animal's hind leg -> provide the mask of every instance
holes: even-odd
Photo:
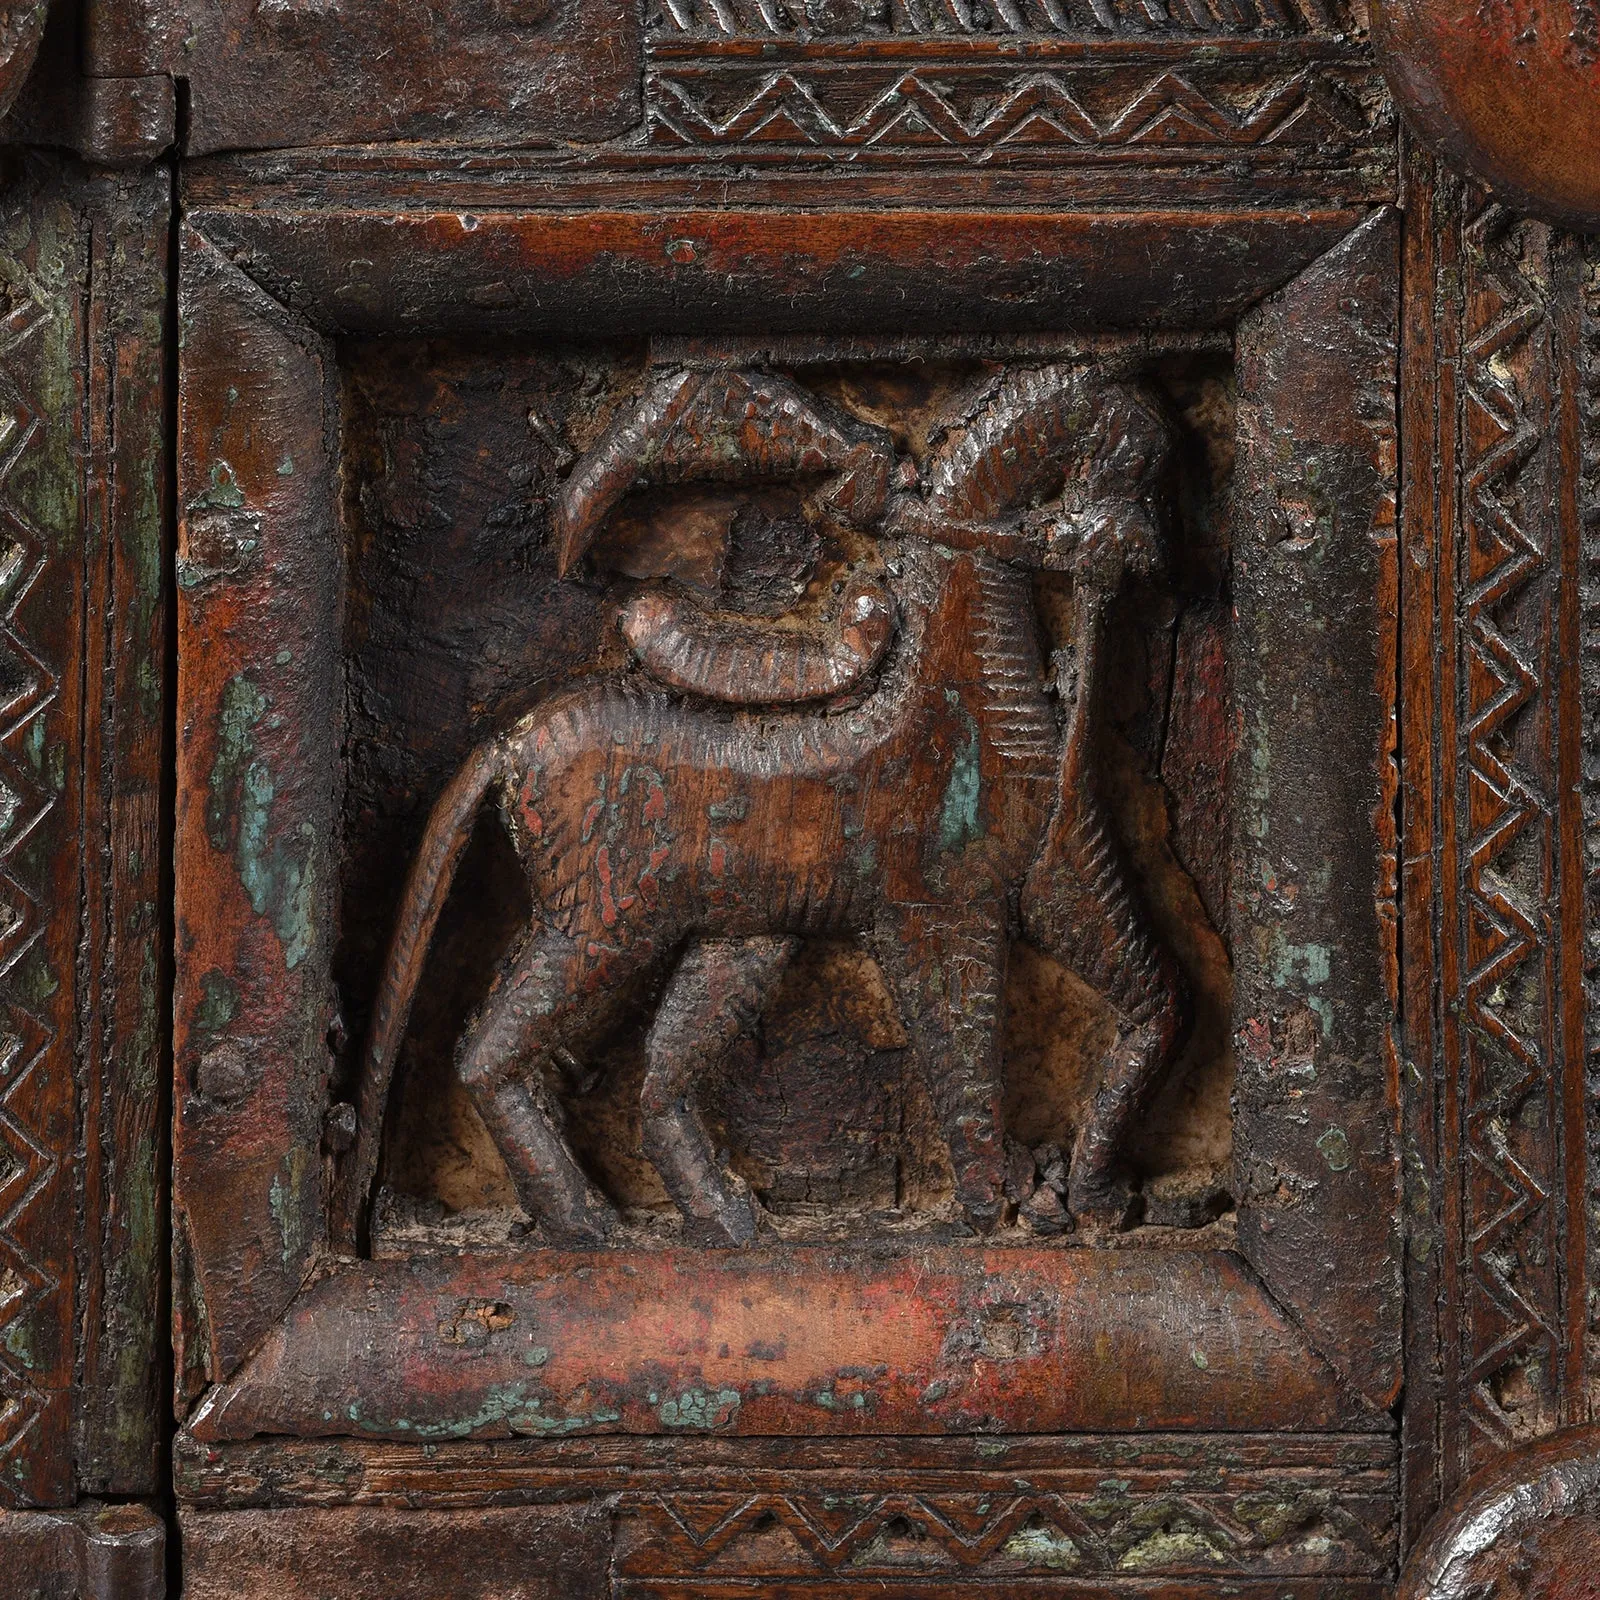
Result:
[[[1124,1171],[1124,1155],[1129,1135],[1163,1077],[1172,1052],[1174,1030],[1158,1022],[1135,1027],[1121,1034],[1107,1058],[1093,1105],[1074,1142],[1069,1184],[1069,1206],[1076,1217],[1101,1226],[1119,1229],[1126,1226],[1133,1209],[1133,1188]]]
[[[1116,842],[1089,790],[1083,787],[1064,797],[1048,852],[1031,870],[1021,897],[1022,928],[1033,943],[1068,966],[1116,1007],[1121,1023],[1119,1037],[1104,1061],[1095,1098],[1075,1140],[1069,1183],[1069,1205],[1075,1216],[1101,1227],[1121,1228],[1133,1213],[1133,1187],[1124,1162],[1129,1136],[1169,1068],[1188,1024],[1188,994],[1175,960],[1153,933],[1129,883]]]
[[[578,1165],[560,1131],[560,1115],[543,1085],[541,1070],[544,1057],[575,1030],[594,1001],[593,984],[599,965],[592,948],[553,930],[537,926],[497,983],[457,1054],[457,1071],[502,1154],[523,1207],[540,1222],[550,1242],[569,1248],[603,1244],[616,1220],[615,1210]],[[649,947],[631,949],[623,958],[631,972],[649,960]],[[605,975],[610,988],[626,974],[614,969]]]
[[[693,942],[679,963],[646,1041],[647,1067],[642,1096],[644,1148],[698,1242],[743,1245],[756,1237],[756,1208],[747,1187],[722,1170],[695,1101],[694,1086],[741,1034],[754,1030],[763,1006],[799,944],[796,938],[763,936],[739,940],[709,939]]]
[[[963,906],[925,905],[897,907],[881,923],[873,942],[874,952],[896,995],[950,1153],[958,1200],[968,1220],[981,1232],[990,1232],[1003,1219],[1005,1166],[1001,1121],[1001,1064],[1000,1011],[1007,951],[1005,916],[1000,904],[981,901]]]

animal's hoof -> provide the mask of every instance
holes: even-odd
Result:
[[[1046,1236],[1059,1235],[1073,1230],[1074,1222],[1054,1188],[1047,1184],[1040,1184],[1020,1208],[1020,1215],[1029,1223],[1035,1235]]]
[[[1004,1197],[997,1195],[988,1195],[980,1199],[961,1199],[961,1208],[964,1218],[974,1231],[981,1235],[993,1234],[1003,1223],[1007,1209]]]
[[[606,1245],[619,1219],[614,1208],[603,1202],[564,1216],[548,1215],[541,1219],[540,1231],[553,1248],[574,1250],[602,1248]]]
[[[754,1243],[759,1231],[759,1214],[757,1204],[747,1186],[740,1180],[734,1179],[730,1184],[728,1193],[712,1216],[686,1218],[685,1235],[690,1242],[709,1248],[737,1248]]]
[[[1133,1225],[1140,1208],[1140,1198],[1130,1182],[1125,1180],[1111,1179],[1092,1184],[1071,1183],[1069,1194],[1070,1211],[1080,1227],[1092,1232],[1121,1233]]]

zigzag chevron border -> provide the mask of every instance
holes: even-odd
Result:
[[[743,1569],[771,1575],[775,1562],[796,1572],[845,1573],[862,1582],[914,1572],[1113,1575],[1124,1571],[1221,1574],[1378,1573],[1394,1558],[1394,1505],[1391,1497],[1312,1488],[1281,1495],[1133,1491],[1113,1480],[1093,1491],[1070,1494],[1029,1489],[824,1495],[787,1493],[660,1494],[625,1497],[621,1510],[632,1526],[624,1544],[648,1553],[638,1572],[660,1577],[662,1570],[734,1577]],[[774,1534],[790,1549],[786,1557],[774,1553]],[[632,1565],[625,1552],[619,1570],[628,1575]]]
[[[19,468],[43,446],[44,417],[31,392],[30,363],[51,313],[34,299],[22,298],[0,322],[0,1499],[27,1503],[32,1472],[24,1456],[51,1400],[46,1388],[63,1388],[69,1373],[41,1372],[27,1336],[31,1324],[57,1321],[55,1302],[67,1288],[62,1277],[26,1243],[35,1211],[62,1176],[67,1153],[53,1147],[42,1130],[30,1127],[30,1097],[58,1038],[56,1027],[18,978],[22,964],[45,931],[45,914],[20,865],[27,843],[56,804],[56,797],[33,771],[23,753],[59,691],[58,680],[27,639],[19,610],[47,570],[47,542],[10,486]]]
[[[1410,1301],[1414,1309],[1407,1402],[1408,1518],[1422,1519],[1469,1474],[1504,1450],[1588,1417],[1593,1363],[1586,1378],[1584,1135],[1581,1126],[1583,927],[1577,909],[1584,889],[1595,905],[1594,858],[1583,880],[1578,587],[1583,561],[1580,497],[1573,476],[1581,442],[1581,264],[1576,243],[1417,161],[1425,197],[1413,244],[1406,446],[1412,463],[1402,508],[1408,550],[1403,728],[1409,775],[1406,801],[1408,1133],[1412,1202]],[[1596,659],[1593,549],[1586,653]],[[1590,777],[1597,771],[1591,710]]]
[[[1405,1058],[1402,1064],[1408,1199],[1408,1355],[1403,1437],[1407,1543],[1471,1473],[1510,1449],[1590,1418],[1600,1363],[1594,1316],[1600,1213],[1592,1173],[1600,1167],[1593,1111],[1600,1098],[1593,1002],[1600,993],[1600,946],[1592,929],[1600,900],[1600,725],[1593,702],[1600,662],[1600,546],[1585,519],[1577,468],[1585,446],[1584,279],[1580,241],[1508,211],[1413,147],[1407,154],[1409,211],[1402,363],[1402,661],[1401,685]],[[1599,479],[1593,393],[1588,398],[1588,492]],[[1584,1128],[1585,983],[1589,989],[1589,1127]]]
[[[1462,1091],[1466,1237],[1471,1267],[1462,1370],[1472,1426],[1495,1446],[1510,1444],[1521,1424],[1506,1403],[1533,1391],[1535,1408],[1558,1413],[1562,1316],[1548,1269],[1562,1248],[1550,1195],[1559,1185],[1560,1063],[1552,1058],[1556,958],[1541,917],[1559,846],[1550,771],[1521,752],[1518,729],[1548,690],[1547,605],[1517,604],[1560,558],[1558,533],[1540,515],[1541,458],[1551,419],[1534,415],[1546,353],[1538,337],[1549,318],[1547,296],[1527,273],[1520,254],[1534,243],[1515,218],[1493,203],[1480,208],[1462,232],[1471,275],[1463,355],[1462,562],[1457,585],[1466,598],[1461,641],[1464,845]]]
[[[811,147],[852,155],[869,150],[941,147],[970,156],[1031,145],[1063,150],[1228,150],[1280,146],[1332,153],[1350,150],[1376,134],[1368,111],[1323,68],[1301,64],[1251,89],[1242,102],[1198,81],[1196,74],[1164,68],[1131,90],[1109,90],[1098,72],[1005,68],[998,90],[992,64],[983,76],[934,66],[853,75],[811,70],[799,65],[753,71],[709,63],[659,63],[647,75],[648,136],[656,146],[724,146]]]

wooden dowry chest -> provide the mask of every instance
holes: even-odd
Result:
[[[5,142],[0,187],[0,1557],[39,1600],[708,1600],[1360,1600],[1600,1596],[1600,1108],[1595,1107],[1600,449],[1600,21],[1592,3],[1314,0],[48,0],[44,0],[0,16]]]

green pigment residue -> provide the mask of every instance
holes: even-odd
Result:
[[[692,1390],[664,1399],[657,1408],[657,1415],[664,1426],[673,1428],[712,1429],[726,1425],[734,1419],[741,1405],[741,1396],[738,1390],[724,1388],[717,1391]]]
[[[191,1027],[192,1044],[199,1050],[204,1050],[227,1029],[237,1015],[241,1004],[241,997],[238,985],[230,976],[218,969],[210,969],[201,976],[201,998],[195,1010]]]
[[[312,862],[313,829],[303,824],[292,843],[273,838],[271,823],[276,790],[271,769],[257,752],[256,738],[270,702],[245,673],[230,679],[223,692],[216,751],[209,780],[206,814],[207,834],[214,848],[231,853],[255,914],[270,916],[283,947],[286,967],[293,969],[309,952],[312,941],[314,886]]]
[[[1339,1173],[1348,1170],[1351,1160],[1349,1139],[1344,1130],[1336,1126],[1330,1126],[1316,1141],[1317,1147],[1332,1172]]]
[[[309,1166],[309,1154],[303,1147],[295,1147],[285,1156],[273,1178],[269,1191],[269,1206],[279,1233],[281,1259],[286,1270],[295,1271],[303,1259],[308,1243],[306,1221],[308,1208],[304,1201],[305,1180]]]
[[[966,738],[956,754],[941,805],[939,817],[939,840],[941,850],[949,852],[959,851],[979,836],[981,831],[979,814],[981,786],[979,733],[976,724],[961,702],[955,691],[946,689],[946,699],[959,713],[966,728]]]
[[[1081,1552],[1070,1538],[1048,1525],[1022,1527],[1008,1539],[1002,1548],[1004,1554],[1031,1567],[1054,1571],[1070,1571],[1082,1561]]]
[[[218,461],[210,470],[208,487],[191,502],[192,508],[230,510],[244,507],[245,497],[239,485],[233,468],[225,461]]]

